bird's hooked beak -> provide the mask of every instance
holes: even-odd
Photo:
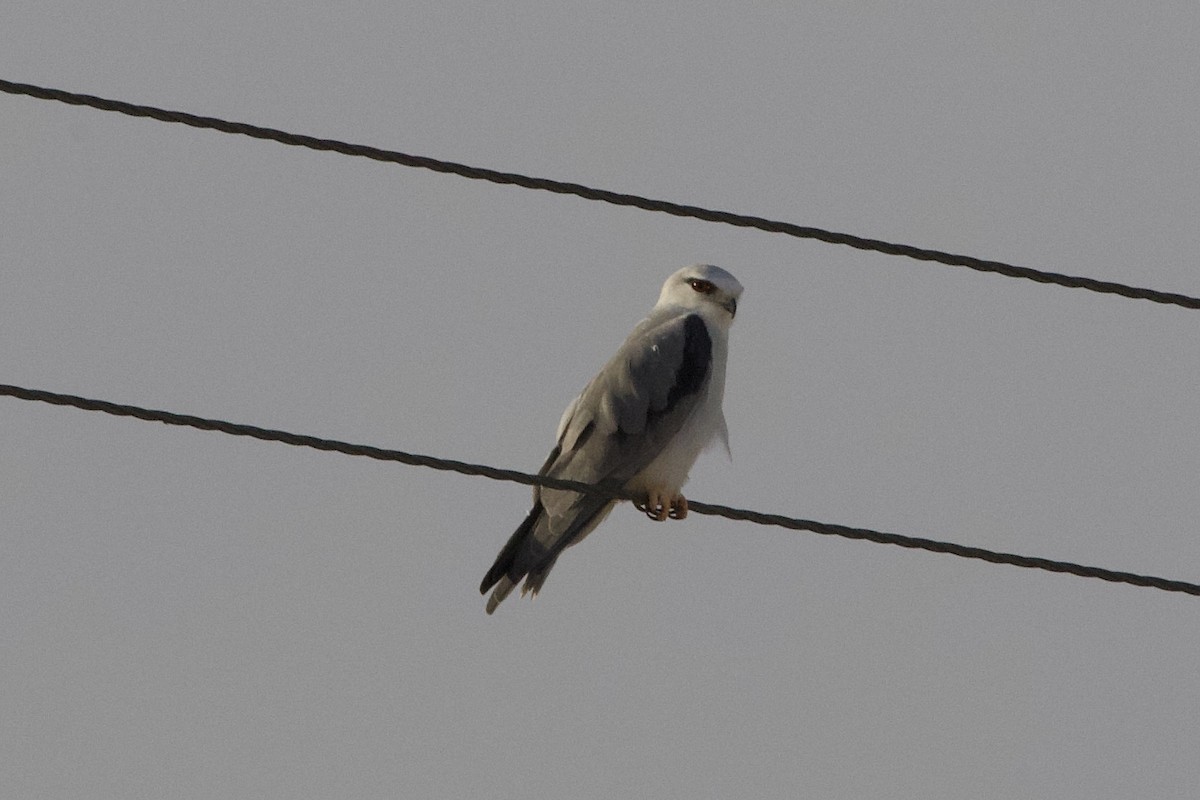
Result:
[[[730,314],[731,318],[736,317],[737,305],[737,298],[731,298],[721,306],[726,309]]]

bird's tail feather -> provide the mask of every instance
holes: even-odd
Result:
[[[521,588],[521,596],[524,597],[528,594],[534,597],[539,593],[550,571],[556,563],[556,557],[547,562],[540,564],[526,574],[524,582]]]
[[[607,516],[616,502],[603,498],[593,498],[580,511],[569,529],[563,532],[554,546],[548,549],[532,537],[533,531],[544,512],[542,505],[538,502],[507,542],[481,584],[480,590],[483,595],[494,586],[494,590],[486,605],[487,614],[491,614],[524,578],[521,595],[537,595],[562,550],[582,539]]]
[[[495,611],[498,606],[512,591],[516,583],[507,576],[505,576],[500,579],[488,601],[486,607],[486,612],[489,616]]]
[[[483,579],[480,586],[480,593],[485,594],[504,576],[509,572],[541,513],[541,505],[536,503],[525,519],[513,533],[498,555],[494,563]],[[497,604],[512,589],[511,584],[496,602]],[[521,576],[517,575],[512,583],[519,581]]]

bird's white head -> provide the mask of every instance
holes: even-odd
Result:
[[[697,264],[676,271],[664,283],[656,307],[672,306],[701,312],[705,316],[723,326],[729,326],[736,313],[738,301],[743,291],[743,287],[732,274],[717,266]]]

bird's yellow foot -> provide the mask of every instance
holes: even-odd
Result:
[[[681,520],[687,517],[688,507],[686,499],[682,494],[672,493],[662,490],[651,490],[645,503],[634,505],[654,521],[663,521],[668,518]]]
[[[686,499],[682,494],[678,494],[672,500],[669,515],[671,519],[681,520],[686,518],[688,513],[688,504]]]

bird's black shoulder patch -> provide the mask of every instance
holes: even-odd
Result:
[[[712,341],[705,323],[699,315],[692,314],[685,317],[684,330],[685,337],[682,358],[676,373],[674,383],[668,395],[666,410],[670,410],[682,398],[699,391],[707,378],[710,370],[712,355]]]

